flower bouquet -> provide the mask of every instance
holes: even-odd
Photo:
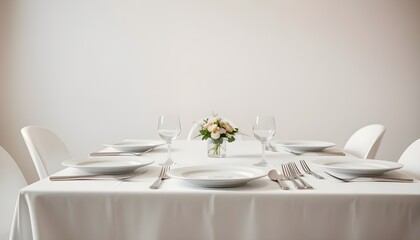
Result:
[[[226,153],[226,141],[231,142],[235,141],[235,135],[238,131],[238,128],[234,128],[229,122],[224,120],[216,115],[212,117],[204,119],[201,124],[200,135],[202,138],[202,140],[208,140],[208,156],[213,157],[225,157]]]

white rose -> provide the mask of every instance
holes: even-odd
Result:
[[[214,139],[219,139],[220,137],[220,132],[216,130],[217,131],[213,131],[211,134],[211,138]]]
[[[225,128],[227,132],[231,133],[233,131],[233,127],[228,123],[225,123],[223,127]]]
[[[211,124],[211,125],[207,127],[207,130],[210,132],[212,132],[216,130],[217,128],[217,124]]]

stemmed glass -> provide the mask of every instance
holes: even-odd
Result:
[[[168,146],[168,155],[167,160],[163,163],[159,164],[162,166],[170,166],[175,164],[176,163],[172,160],[171,153],[171,147],[172,141],[176,139],[180,133],[181,132],[181,128],[180,119],[178,115],[162,115],[159,117],[158,128],[158,132],[160,137],[164,140],[165,140]]]
[[[268,166],[265,155],[265,148],[268,141],[270,139],[274,136],[276,129],[275,120],[273,116],[257,116],[255,122],[253,126],[253,133],[256,139],[260,141],[261,141],[262,147],[262,157],[261,161],[253,165],[257,166],[261,166],[263,167]]]

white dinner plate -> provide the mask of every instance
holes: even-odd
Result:
[[[394,162],[379,160],[364,159],[342,158],[324,158],[322,159],[316,159],[310,162],[312,164],[319,167],[323,168],[328,171],[342,174],[361,175],[359,176],[368,175],[377,175],[382,174],[388,171],[395,170],[400,168],[404,165]]]
[[[104,144],[105,146],[113,148],[121,152],[143,152],[157,147],[165,144],[165,142],[163,141],[155,140],[151,140],[131,139],[127,139],[129,140],[124,140],[121,142],[113,144]]]
[[[76,159],[72,159],[63,161],[62,165],[69,167],[77,168],[83,171],[96,174],[111,174],[126,173],[131,172],[139,168],[153,163],[154,161],[146,158],[127,156],[106,156],[102,157],[97,157]]]
[[[275,141],[271,142],[273,143],[297,153],[310,152],[315,152],[322,151],[327,148],[332,147],[336,145],[335,143],[319,141],[314,141],[299,140],[295,141]]]
[[[250,167],[230,166],[216,165],[206,165],[204,166],[196,166],[176,168],[169,171],[168,175],[173,178],[179,179],[190,184],[202,187],[212,188],[216,188],[235,187],[243,185],[253,180],[266,176],[267,172],[261,169],[254,168]]]

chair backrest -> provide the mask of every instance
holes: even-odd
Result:
[[[28,126],[23,128],[22,128],[21,132],[31,157],[35,166],[37,172],[40,179],[47,177],[52,174],[65,168],[61,164],[62,160],[66,160],[71,158],[68,150],[66,146],[59,137],[49,130],[45,128],[34,126]]]
[[[201,118],[201,119],[193,123],[193,125],[191,128],[187,137],[187,140],[201,140],[201,138],[196,136],[199,136],[199,131],[201,128],[201,124],[206,118]],[[231,120],[224,118],[223,119],[223,120],[230,123],[234,128],[238,127],[236,123],[231,121]],[[235,135],[235,139],[238,140],[242,140],[242,136],[238,133]]]
[[[371,159],[375,158],[377,152],[384,134],[385,132],[385,126],[378,124],[374,124],[363,127],[355,132],[348,140],[344,147],[344,152],[348,153],[360,158],[367,159]]]
[[[420,180],[420,139],[418,139],[409,146],[404,152],[401,156],[398,162],[404,165],[403,170],[412,176]]]
[[[13,159],[5,149],[0,146],[0,216],[0,239],[9,239],[16,202],[20,189],[27,185],[27,183],[19,168]]]

